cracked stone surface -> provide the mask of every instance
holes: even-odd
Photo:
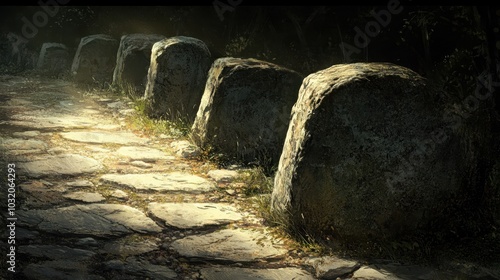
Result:
[[[122,239],[110,242],[104,245],[102,251],[106,253],[111,254],[122,256],[127,256],[138,255],[150,252],[159,249],[159,246],[153,242],[148,240],[131,240],[128,238],[122,238]]]
[[[72,193],[64,194],[63,197],[74,200],[88,203],[92,203],[101,202],[105,200],[105,197],[98,193],[78,192],[74,192]]]
[[[0,136],[0,146],[7,150],[46,150],[48,146],[45,142],[38,140],[28,140],[12,138],[1,138]]]
[[[184,228],[201,227],[211,225],[221,225],[242,219],[242,215],[238,213],[236,208],[228,204],[218,203],[150,203],[147,208],[155,217],[164,221],[166,225],[173,226],[179,228]]]
[[[97,132],[87,131],[89,132],[81,131],[74,131],[70,132],[60,133],[61,136],[66,139],[78,142],[88,143],[103,144],[144,144],[147,140],[139,137],[134,134],[130,132]]]
[[[255,231],[244,229],[227,229],[203,235],[190,236],[174,241],[170,246],[181,255],[185,257],[219,261],[244,262],[251,262],[263,259],[276,259],[281,257],[287,253],[287,249],[278,247],[271,242],[268,235]]]
[[[306,271],[299,268],[291,268],[265,269],[236,268],[232,267],[216,267],[214,268],[204,268],[200,270],[201,275],[203,276],[205,280],[236,280],[234,279],[243,280],[268,280],[283,279],[306,280],[310,280],[315,279],[310,273]]]
[[[72,279],[105,280],[103,277],[96,275],[90,273],[86,265],[81,262],[77,261],[59,260],[54,261],[47,261],[40,263],[32,263],[26,266],[26,267],[23,271],[24,276],[29,279],[38,280],[57,280]]]
[[[155,162],[159,160],[172,160],[176,158],[168,155],[166,153],[157,149],[150,148],[144,147],[122,147],[117,150],[117,154],[127,158],[132,161]]]
[[[87,157],[75,154],[63,154],[65,155],[49,156],[41,159],[19,163],[18,166],[21,174],[35,178],[46,176],[77,175],[89,173],[94,173],[103,169],[103,165],[97,160]]]
[[[217,183],[229,183],[233,181],[239,176],[238,172],[233,170],[210,170],[207,174],[210,178],[214,179]]]
[[[63,260],[65,259],[75,261],[84,261],[88,260],[93,257],[95,253],[87,250],[72,248],[66,246],[52,245],[27,245],[23,246],[19,246],[19,252],[22,254],[26,254],[33,257],[42,257],[47,258],[53,260]]]
[[[161,231],[161,228],[153,221],[137,209],[125,205],[111,204],[91,204],[87,205],[80,205],[44,210],[30,210],[17,212],[21,225],[25,225],[31,227],[35,227],[41,231],[53,233],[64,234],[85,235],[101,237],[120,236],[135,232],[146,233],[156,233]]]
[[[109,183],[130,188],[134,190],[144,190],[166,192],[187,192],[198,193],[207,192],[212,190],[216,187],[212,183],[201,177],[187,173],[173,172],[169,173],[158,174],[154,173],[144,174],[106,174],[101,176],[101,180],[106,183]]]
[[[138,260],[133,257],[128,257],[125,261],[117,260],[111,260],[104,264],[110,270],[118,271],[126,275],[132,275],[139,276],[143,279],[146,277],[150,277],[150,279],[167,280],[171,280],[178,279],[176,273],[172,270],[164,266],[158,265],[154,265],[147,262]]]

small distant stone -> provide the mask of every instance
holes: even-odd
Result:
[[[121,108],[125,106],[125,104],[123,102],[119,101],[115,102],[109,103],[107,105],[108,108],[116,109],[117,108]]]
[[[323,279],[335,279],[349,273],[351,273],[360,267],[359,263],[355,261],[346,260],[334,257],[326,256],[327,257],[315,258],[311,259],[306,262],[315,269],[317,279],[318,278]]]
[[[186,140],[182,140],[180,141],[175,141],[170,144],[171,148],[173,148],[176,155],[185,158],[193,158],[199,156],[201,152],[199,148],[188,141]]]
[[[98,193],[78,192],[73,192],[75,193],[66,194],[62,196],[70,199],[84,202],[89,203],[101,202],[105,200],[105,199],[102,195]]]
[[[87,180],[76,180],[78,181],[74,181],[66,183],[67,186],[76,187],[86,187],[91,188],[89,187],[94,187],[94,184],[91,182]]]
[[[354,272],[351,279],[364,280],[364,279],[377,280],[384,280],[399,279],[390,273],[384,270],[380,271],[377,270],[368,266],[363,266]]]
[[[214,179],[217,183],[229,183],[233,181],[239,175],[237,171],[229,170],[212,170],[207,173],[207,174],[210,178]]]
[[[146,169],[151,168],[152,168],[152,164],[147,163],[143,161],[134,161],[130,162],[130,165],[137,167]]]
[[[119,199],[128,199],[128,194],[125,192],[121,190],[114,190],[111,194],[111,196]]]
[[[78,240],[75,244],[75,245],[82,246],[92,246],[94,247],[98,245],[98,243],[94,238],[90,237],[85,237],[87,238],[82,238]]]
[[[225,189],[226,193],[230,195],[234,195],[235,194],[235,190],[231,189],[226,189],[226,191]]]

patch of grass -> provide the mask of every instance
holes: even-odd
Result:
[[[326,254],[330,249],[303,232],[293,225],[286,215],[277,211],[273,211],[271,207],[271,201],[274,182],[274,177],[267,175],[263,167],[255,167],[241,172],[241,174],[235,182],[240,182],[246,185],[243,190],[243,194],[249,199],[245,206],[253,210],[257,217],[262,218],[264,225],[269,226],[271,231],[276,238],[287,240],[287,245],[296,250],[296,251],[305,252],[309,254]]]

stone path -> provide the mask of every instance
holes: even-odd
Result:
[[[17,202],[16,211],[16,279],[214,279],[444,279],[456,275],[468,275],[475,279],[500,279],[500,269],[472,269],[465,266],[458,268],[456,273],[424,267],[403,265],[396,262],[380,263],[344,259],[333,256],[316,256],[305,254],[285,240],[279,239],[245,206],[248,202],[242,193],[245,183],[232,183],[239,174],[238,170],[219,170],[210,163],[199,162],[195,158],[199,152],[184,139],[177,139],[172,135],[145,135],[140,131],[132,131],[126,123],[134,112],[132,103],[124,98],[115,98],[81,90],[64,81],[8,76],[0,76],[0,150],[3,164],[16,163]],[[2,260],[2,275],[8,270]],[[2,256],[8,248],[3,244]],[[1,240],[8,240],[4,233]]]

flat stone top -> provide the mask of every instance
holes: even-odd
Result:
[[[219,261],[244,262],[252,262],[264,259],[274,259],[281,258],[288,250],[278,247],[272,243],[268,235],[264,233],[245,229],[227,229],[203,235],[190,236],[174,241],[171,245],[173,249],[177,251],[180,255],[190,258],[195,258]]]
[[[150,203],[147,209],[156,217],[164,221],[168,225],[180,228],[185,228],[200,227],[210,225],[220,225],[230,223],[230,222],[240,220],[242,216],[235,207],[222,203]]]
[[[21,172],[30,177],[52,176],[67,175],[78,175],[88,173],[93,173],[103,169],[103,165],[101,163],[94,159],[74,154],[64,154],[57,156],[52,156],[32,161],[20,163],[18,165]]]
[[[213,67],[226,68],[235,68],[236,70],[241,69],[255,68],[264,69],[271,69],[289,72],[292,72],[302,77],[300,74],[292,70],[276,64],[266,61],[256,59],[252,58],[242,58],[226,57],[222,57],[224,58],[219,58],[213,63]]]
[[[370,80],[370,78],[391,77],[397,77],[421,83],[425,80],[418,74],[407,68],[389,63],[354,63],[350,64],[338,64],[312,74],[306,77],[309,82],[320,83],[327,85],[335,85],[336,88],[347,83],[364,80]]]
[[[310,273],[306,271],[299,268],[289,267],[285,268],[271,269],[254,269],[246,268],[224,267],[220,267],[216,268],[204,268],[199,271],[205,280],[268,280],[283,279],[306,280],[311,280],[315,279]]]
[[[106,143],[117,144],[144,144],[147,140],[139,137],[134,134],[130,132],[104,132],[82,131],[74,131],[72,132],[66,132],[60,134],[63,138],[77,142],[90,143],[102,144]]]
[[[136,174],[106,174],[101,177],[102,181],[115,184],[137,190],[144,190],[174,192],[183,192],[198,193],[210,191],[215,188],[214,184],[205,179],[195,175],[179,172],[174,172],[170,173],[158,173]]]
[[[22,224],[31,227],[35,227],[39,230],[52,233],[63,234],[86,235],[101,237],[120,236],[136,232],[143,233],[156,233],[161,232],[161,228],[152,220],[139,210],[126,205],[112,204],[90,204],[86,205],[77,205],[52,209],[42,210],[21,210],[16,212]]]

